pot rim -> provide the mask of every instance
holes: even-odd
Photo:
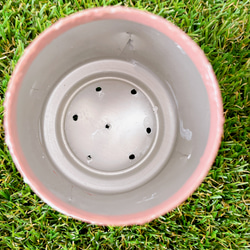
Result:
[[[59,20],[38,36],[25,50],[14,71],[7,88],[4,105],[5,113],[4,118],[5,140],[17,168],[23,177],[25,182],[29,184],[32,189],[39,197],[53,208],[71,217],[87,222],[100,225],[122,225],[143,224],[152,220],[170,211],[175,208],[187,199],[198,187],[206,176],[216,157],[220,144],[223,131],[223,123],[224,123],[222,99],[218,83],[212,68],[204,53],[201,49],[189,36],[176,26],[163,18],[145,11],[120,6],[118,7],[103,7],[84,10]],[[26,160],[21,148],[18,138],[16,120],[16,108],[18,92],[25,74],[32,62],[43,48],[58,36],[70,29],[79,25],[98,20],[103,20],[106,19],[120,19],[135,22],[153,28],[164,34],[180,46],[183,51],[187,54],[194,64],[202,77],[208,96],[211,116],[209,136],[205,150],[196,169],[190,177],[176,193],[172,195],[169,199],[154,207],[141,212],[128,215],[111,216],[99,215],[87,212],[76,208],[71,205],[66,204],[56,197],[47,189],[43,185],[32,172],[31,168]]]

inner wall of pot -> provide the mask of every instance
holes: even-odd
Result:
[[[195,66],[180,46],[158,31],[137,23],[121,20],[101,20],[78,26],[59,36],[46,46],[34,60],[24,78],[18,99],[17,110],[17,122],[19,139],[25,156],[33,172],[48,190],[64,202],[89,212],[106,215],[122,215],[140,212],[160,204],[168,199],[182,187],[195,170],[205,149],[208,137],[210,121],[210,113],[208,97],[202,80]],[[53,160],[45,145],[43,130],[44,111],[48,98],[60,81],[68,74],[79,67],[87,63],[107,59],[111,59],[125,61],[129,63],[137,63],[153,73],[161,80],[163,88],[171,95],[177,118],[176,140],[169,159],[167,159],[160,173],[143,185],[127,192],[110,194],[100,193],[94,193],[87,189],[83,189],[81,185],[77,185],[64,174],[60,172],[60,168]],[[163,124],[159,124],[159,134],[169,129]],[[153,83],[150,91],[154,91]]]

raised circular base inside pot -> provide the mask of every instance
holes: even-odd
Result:
[[[210,66],[201,50],[182,32],[164,20],[143,12],[121,8],[107,8],[99,10],[89,10],[63,20],[52,26],[31,45],[16,69],[6,99],[6,116],[5,123],[7,142],[17,167],[31,187],[39,196],[56,209],[74,217],[93,223],[121,225],[146,222],[172,209],[188,197],[203,179],[212,163],[217,151],[222,130],[221,103],[217,84]]]
[[[138,64],[132,64],[127,62],[115,60],[102,60],[86,64],[72,71],[59,82],[47,102],[44,113],[43,131],[46,148],[52,160],[57,159],[55,163],[59,171],[63,172],[71,181],[96,192],[106,192],[113,193],[126,192],[142,185],[154,177],[165,166],[158,163],[157,156],[166,161],[172,152],[176,138],[177,120],[174,101],[170,93],[162,88],[162,83],[158,78]],[[152,84],[162,95],[157,97],[150,88]],[[163,125],[172,133],[164,133],[163,129],[159,130],[159,124]],[[158,155],[160,148],[164,149],[164,154]]]

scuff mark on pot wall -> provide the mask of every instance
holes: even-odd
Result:
[[[188,140],[189,142],[192,138],[192,131],[188,130],[190,129],[185,129],[183,126],[183,122],[184,121],[180,120],[180,133],[182,138]]]

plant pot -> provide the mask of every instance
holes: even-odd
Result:
[[[220,91],[212,68],[201,49],[181,30],[164,19],[146,12],[122,7],[109,7],[86,10],[62,19],[43,32],[26,50],[15,69],[7,90],[5,104],[5,119],[6,141],[16,166],[25,180],[39,197],[55,209],[65,214],[87,222],[104,225],[117,225],[140,224],[147,222],[173,209],[190,196],[202,181],[214,161],[219,147],[223,129],[223,112]]]

